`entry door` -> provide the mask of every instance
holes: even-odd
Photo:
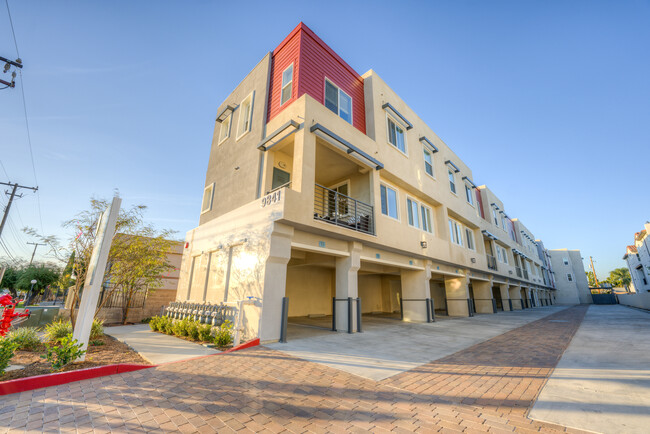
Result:
[[[349,214],[347,197],[348,195],[348,183],[344,183],[337,186],[329,188],[331,189],[328,192],[328,211],[330,216],[339,218],[347,216]]]
[[[276,167],[273,168],[272,186],[272,190],[282,186],[290,182],[290,173],[282,170]]]

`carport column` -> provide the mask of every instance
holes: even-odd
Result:
[[[259,322],[259,330],[258,334],[262,342],[280,340],[280,333],[282,317],[282,301],[286,291],[287,264],[291,256],[291,242],[293,235],[293,228],[279,223],[273,223],[273,228],[269,240],[269,254],[266,260],[264,268],[262,302],[262,310]]]
[[[453,316],[468,317],[469,315],[467,300],[469,299],[469,293],[468,278],[463,276],[464,277],[445,277],[445,287],[447,302],[448,315]]]
[[[405,321],[410,321],[427,322],[427,304],[424,300],[430,297],[430,284],[431,274],[430,265],[426,264],[425,270],[401,270],[401,279],[402,301],[403,316]]]
[[[522,310],[523,302],[521,299],[521,287],[518,285],[509,285],[508,290],[508,291],[513,302],[513,310]]]
[[[494,286],[498,286],[501,296],[503,308],[504,311],[509,311],[510,309],[510,304],[508,301],[510,298],[510,293],[508,289],[509,285],[507,284],[497,284]],[[513,310],[515,307],[513,302],[513,304]]]
[[[472,284],[473,292],[474,292],[476,311],[478,313],[494,313],[493,310],[492,297],[493,299],[492,290],[492,285],[491,281],[472,280]]]
[[[522,302],[524,305],[530,308],[532,308],[531,299],[531,291],[530,287],[522,287],[523,292],[524,294]],[[527,302],[528,304],[528,305],[526,304]]]
[[[338,258],[336,260],[336,327],[339,332],[348,332],[348,304],[347,299],[350,297],[354,299],[358,298],[358,277],[357,273],[360,267],[360,256],[362,249],[362,244],[357,242],[349,242],[349,249],[350,256]],[[356,308],[357,304],[353,302],[352,305],[353,310],[352,315],[352,330],[356,332]]]

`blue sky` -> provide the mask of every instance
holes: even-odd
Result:
[[[650,217],[650,205],[647,199],[650,103],[650,1],[543,1],[327,2],[251,2],[177,1],[103,2],[10,0],[18,46],[24,65],[23,76],[40,199],[42,229],[36,195],[27,191],[12,210],[10,228],[3,236],[14,256],[29,256],[31,250],[25,243],[33,240],[18,230],[25,225],[66,238],[59,224],[87,206],[90,196],[109,197],[118,188],[126,206],[140,202],[149,206],[147,218],[160,227],[176,229],[180,238],[198,223],[200,203],[217,107],[252,67],[302,20],[360,73],[373,68],[472,169],[476,184],[486,184],[502,199],[510,216],[517,217],[551,248],[581,249],[584,258],[594,257],[599,276],[625,263],[620,259],[633,236]],[[34,186],[20,90],[0,90],[0,158],[11,180]],[[0,11],[0,56],[17,57],[4,4]]]

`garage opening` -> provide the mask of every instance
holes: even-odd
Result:
[[[496,307],[497,311],[504,311],[504,307],[500,288],[499,286],[493,286],[492,289],[492,296],[496,303]]]
[[[433,277],[430,281],[430,296],[433,300],[435,316],[438,317],[442,316],[447,317],[448,315],[447,298],[444,277]]]

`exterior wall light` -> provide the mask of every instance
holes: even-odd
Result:
[[[420,244],[422,248],[427,248],[427,242],[425,241],[421,241]]]

